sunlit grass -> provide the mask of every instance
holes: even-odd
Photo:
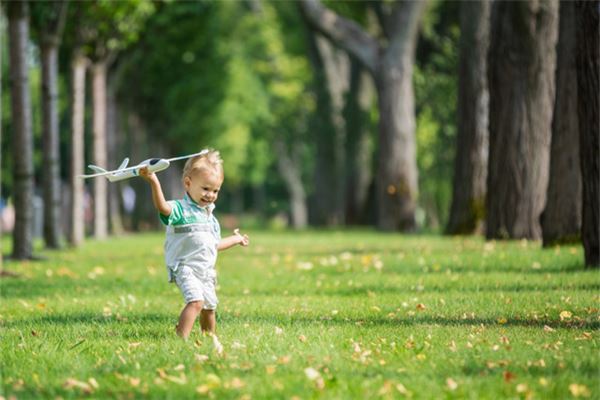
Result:
[[[598,344],[600,275],[582,268],[582,249],[570,246],[543,250],[534,242],[485,242],[479,238],[450,238],[375,233],[371,231],[310,231],[306,232],[252,233],[250,248],[236,248],[220,254],[218,332],[226,351],[222,358],[213,353],[210,341],[195,332],[187,343],[176,338],[174,328],[183,301],[176,287],[166,281],[162,249],[163,235],[155,234],[122,237],[100,242],[89,241],[80,249],[44,253],[46,261],[4,264],[4,268],[21,276],[1,279],[2,396],[22,398],[133,397],[181,399],[202,396],[217,398],[400,398],[598,398]]]

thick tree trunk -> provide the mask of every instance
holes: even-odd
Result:
[[[290,198],[290,208],[291,222],[294,229],[301,229],[306,227],[308,220],[308,215],[306,203],[306,195],[302,181],[299,166],[294,156],[290,156],[281,139],[276,139],[275,143],[275,147],[277,154],[277,165],[281,175],[287,187]]]
[[[490,12],[491,4],[488,0],[462,2],[460,6],[460,21],[461,27],[458,86],[458,130],[453,183],[453,194],[449,219],[446,232],[450,234],[470,234],[481,229],[484,217],[489,144],[488,127],[489,96],[487,80],[487,54],[489,43]]]
[[[554,102],[554,84],[555,48],[558,29],[558,2],[553,0],[533,1],[497,2],[493,6],[489,69],[490,107],[490,152],[488,180],[486,235],[488,239],[499,238],[522,238],[537,239],[542,238],[539,217],[544,207],[548,180],[552,114]]]
[[[344,113],[345,117],[347,138],[346,143],[346,224],[358,224],[365,223],[368,189],[372,179],[372,127],[370,114],[375,98],[375,89],[372,78],[356,60],[351,60],[351,71],[350,86],[347,96]]]
[[[323,6],[316,0],[303,0],[301,4],[304,14],[313,27],[331,39],[359,60],[365,68],[373,75],[378,92],[380,116],[379,129],[379,162],[377,174],[377,227],[383,230],[414,230],[416,226],[415,216],[417,192],[417,169],[416,164],[414,98],[412,83],[412,72],[414,61],[414,54],[420,18],[426,2],[420,1],[396,2],[386,24],[387,42],[381,45],[354,22],[341,17]]]
[[[557,243],[579,241],[581,226],[581,174],[579,162],[579,131],[577,113],[577,87],[574,83],[577,79],[575,56],[575,31],[574,2],[560,2],[559,38],[557,48],[556,91],[556,99],[554,108],[550,162],[550,175],[547,194],[546,206],[542,215],[541,222],[544,247]]]
[[[416,161],[415,119],[414,98],[412,82],[413,50],[403,54],[403,62],[399,65],[395,58],[386,57],[388,62],[384,62],[379,72],[377,82],[380,112],[379,131],[379,147],[377,185],[377,208],[378,212],[377,225],[380,230],[392,230],[413,231],[416,227],[415,213],[416,209],[418,175]]]
[[[43,126],[42,130],[43,140],[43,165],[44,219],[44,239],[47,248],[60,248],[61,227],[60,223],[61,205],[60,161],[59,144],[58,95],[58,39],[50,38],[43,42],[41,48],[42,70],[42,116]]]
[[[106,125],[106,81],[107,65],[103,62],[97,62],[92,66],[93,94],[93,144],[94,164],[106,168],[107,167],[107,148]],[[108,203],[107,190],[107,179],[94,179],[93,183],[94,191],[94,235],[96,239],[103,239],[107,237],[108,233],[108,222],[107,207]]]
[[[582,192],[582,235],[586,266],[598,268],[600,264],[599,227],[599,184],[600,179],[599,160],[600,133],[599,128],[599,109],[600,105],[599,96],[600,91],[599,80],[600,57],[599,52],[600,41],[599,22],[599,1],[577,1],[576,6],[576,15],[577,27],[576,32],[577,48],[576,52],[578,103],[578,114],[579,122],[581,166],[583,186]]]
[[[85,99],[85,81],[87,61],[77,49],[74,53],[71,67],[72,71],[72,121],[71,144],[71,208],[72,212],[71,217],[71,227],[69,231],[69,241],[72,246],[78,246],[84,241],[85,235],[84,204],[84,181],[76,176],[84,173],[84,121]]]
[[[15,224],[13,232],[13,244],[12,257],[16,259],[31,259],[33,251],[33,191],[34,187],[33,164],[33,141],[31,107],[27,60],[29,35],[28,4],[24,1],[16,1],[8,3],[9,41],[9,60],[11,91],[11,118],[13,129],[12,151],[13,157],[13,181],[15,216]]]
[[[324,37],[313,31],[310,35],[311,60],[315,77],[315,87],[317,102],[314,131],[316,147],[316,162],[314,176],[316,198],[312,209],[315,222],[320,225],[335,225],[343,223],[344,195],[342,172],[344,154],[345,128],[345,122],[342,115],[344,100],[344,95],[348,88],[349,75],[348,70],[349,61],[345,52],[337,49]]]

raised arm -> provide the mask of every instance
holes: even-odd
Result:
[[[150,185],[152,193],[152,197],[153,203],[155,207],[161,214],[165,216],[169,216],[172,210],[171,207],[165,199],[160,182],[157,177],[155,173],[149,172],[147,167],[143,167],[140,171],[140,176],[147,181]]]

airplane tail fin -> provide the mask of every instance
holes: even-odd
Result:
[[[125,158],[118,168],[117,168],[118,170],[126,168],[128,164],[129,160],[129,158]]]

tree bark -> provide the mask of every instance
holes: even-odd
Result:
[[[287,187],[290,197],[290,208],[291,222],[294,229],[301,229],[306,227],[308,220],[308,214],[306,204],[306,195],[302,181],[300,171],[299,164],[293,154],[290,156],[281,139],[277,138],[275,141],[275,148],[278,154],[277,161],[277,165],[281,175]]]
[[[72,78],[72,121],[71,144],[71,201],[72,209],[70,234],[69,241],[72,246],[78,246],[83,243],[85,238],[84,201],[84,181],[76,176],[84,173],[84,121],[85,99],[85,81],[87,61],[77,48],[74,52],[71,66]]]
[[[44,181],[43,185],[44,193],[44,239],[47,248],[60,248],[60,169],[58,107],[57,67],[58,45],[53,43],[43,43],[41,47],[42,69],[42,92],[43,146],[44,150],[43,154],[44,164],[43,173]]]
[[[578,109],[582,182],[582,236],[586,266],[596,268],[600,267],[599,226],[599,183],[600,177],[599,162],[599,148],[600,144],[599,135],[599,109],[600,105],[599,96],[599,70],[600,66],[599,45],[600,40],[599,23],[599,1],[576,1],[576,15],[577,27],[576,32],[577,48],[576,52],[578,103]]]
[[[556,93],[552,126],[552,136],[550,162],[550,175],[547,194],[547,201],[541,220],[542,233],[544,246],[560,243],[579,241],[581,226],[581,173],[579,163],[579,132],[577,112],[577,86],[573,84],[577,79],[575,56],[575,31],[574,2],[560,2],[560,9],[559,36],[557,48]]]
[[[107,148],[106,125],[106,84],[107,64],[101,61],[98,61],[92,65],[93,103],[93,156],[94,164],[107,169]],[[96,179],[93,181],[94,193],[94,235],[96,239],[105,239],[108,235],[108,219],[107,208],[108,204],[107,185],[107,179]]]
[[[341,17],[325,7],[317,0],[302,0],[301,4],[304,14],[313,27],[328,37],[360,61],[364,67],[373,75],[378,93],[380,115],[379,128],[379,162],[377,174],[377,225],[379,229],[412,231],[416,226],[415,216],[417,192],[417,169],[416,164],[414,98],[412,83],[412,72],[419,20],[426,2],[422,1],[397,2],[388,19],[386,29],[389,34],[386,46],[381,45],[354,22]]]
[[[558,27],[558,2],[553,0],[533,1],[498,2],[493,5],[489,69],[490,111],[490,155],[489,159],[486,233],[487,239],[502,238],[518,238],[541,239],[539,219],[545,203],[548,178],[552,115],[554,100],[555,49]]]
[[[58,103],[59,99],[58,86],[58,52],[67,10],[67,2],[62,1],[43,5],[48,16],[39,21],[41,60],[42,77],[41,82],[42,123],[43,161],[43,176],[44,222],[43,234],[46,247],[55,249],[60,247],[60,238],[62,233],[61,220],[61,194],[59,132],[59,118]]]
[[[343,145],[345,138],[345,122],[342,115],[344,95],[348,88],[348,58],[345,53],[337,49],[324,37],[314,31],[309,34],[309,45],[315,78],[315,88],[317,103],[314,123],[315,127],[314,131],[316,148],[316,159],[314,177],[316,198],[312,207],[314,222],[319,225],[335,225],[343,223],[344,196],[342,172],[343,152]]]
[[[416,152],[414,96],[412,82],[412,76],[414,60],[414,46],[417,38],[415,32],[415,40],[405,44],[412,47],[395,56],[390,53],[385,57],[376,82],[378,89],[378,97],[380,110],[379,133],[379,148],[377,182],[378,228],[385,230],[392,230],[413,231],[416,227],[415,213],[418,189],[417,185],[418,177],[416,162]],[[399,55],[401,62],[397,61]]]
[[[115,93],[114,85],[108,84],[107,88],[106,117],[106,132],[108,153],[107,154],[107,166],[111,169],[116,168],[122,161],[122,136],[118,131],[118,108]],[[121,209],[120,194],[121,184],[119,183],[108,186],[108,198],[110,222],[110,228],[112,233],[118,235],[123,233],[124,231]]]
[[[361,224],[366,222],[366,207],[368,191],[372,178],[372,142],[371,138],[372,128],[370,115],[375,97],[375,89],[372,78],[356,60],[351,60],[350,86],[347,96],[344,113],[346,122],[346,131],[347,135],[346,144],[346,205],[345,218],[347,224]]]
[[[4,72],[3,69],[3,62],[1,51],[0,52],[0,83]],[[4,42],[4,36],[5,34],[3,25],[0,29],[0,43]],[[2,116],[2,84],[0,84],[0,116]],[[4,224],[0,222],[0,238],[4,232]],[[2,143],[2,125],[0,122],[0,143]],[[0,168],[0,182],[2,182],[2,178],[3,176],[2,172],[2,168]],[[2,164],[2,151],[0,151],[0,167]],[[0,269],[2,269],[2,256],[0,253]],[[3,196],[1,185],[0,186],[0,198],[4,197]]]
[[[487,53],[489,45],[489,35],[491,2],[486,0],[462,2],[460,6],[460,24],[461,28],[458,85],[458,128],[456,153],[454,166],[453,193],[449,219],[446,232],[450,234],[471,234],[482,228],[484,216],[489,145],[488,124],[489,98],[487,79]]]
[[[13,232],[13,242],[12,257],[16,259],[32,259],[33,247],[33,191],[34,187],[33,164],[33,139],[30,92],[28,75],[27,48],[29,37],[28,4],[24,1],[15,1],[8,3],[7,8],[9,28],[9,60],[11,91],[11,119],[14,131],[12,143],[13,163],[13,176],[15,219],[15,224]]]

